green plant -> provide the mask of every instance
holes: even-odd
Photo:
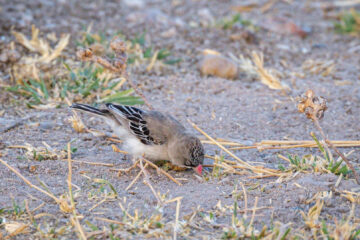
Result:
[[[334,27],[336,32],[343,34],[354,34],[352,33],[358,34],[360,30],[360,13],[355,10],[356,9],[352,9],[348,12],[344,13],[340,16],[340,21],[334,23]]]
[[[140,63],[144,62],[148,63],[150,61],[154,58],[156,53],[156,60],[168,65],[172,65],[180,62],[181,60],[180,58],[176,58],[172,57],[172,53],[167,49],[163,48],[157,51],[155,49],[153,46],[147,46],[145,33],[142,33],[142,34],[134,38],[129,40],[131,44],[128,48],[127,52],[128,54],[128,58],[127,63],[129,64],[133,64],[137,62],[141,62]]]
[[[286,160],[290,162],[290,170],[297,171],[309,171],[329,173],[330,172],[337,175],[341,174],[345,176],[352,172],[347,166],[348,165],[343,164],[343,159],[335,160],[331,152],[328,148],[324,148],[324,147],[319,141],[313,133],[311,135],[316,143],[318,148],[322,154],[322,156],[317,156],[310,154],[300,157],[297,155],[290,155],[289,154],[287,158],[281,157]],[[282,165],[278,165],[280,170],[285,171],[285,169]]]
[[[17,85],[9,87],[6,90],[23,96],[28,99],[27,104],[30,108],[34,105],[45,104],[49,99],[49,92],[44,80],[38,81],[37,81],[33,79],[29,79],[27,83],[24,81],[22,85]]]
[[[13,215],[17,217],[20,217],[24,212],[25,214],[25,202],[21,207],[13,198],[12,203],[12,209],[3,209],[5,208],[0,209],[0,214],[8,214]]]
[[[346,165],[340,165],[343,163],[343,159],[337,161],[333,159],[332,155],[330,151],[331,150],[324,149],[324,148],[315,135],[315,134],[310,135],[312,136],[317,145],[319,149],[322,153],[327,162],[328,162],[327,169],[331,172],[337,175],[343,174],[344,176],[350,173],[351,172]]]
[[[234,25],[239,24],[242,26],[247,27],[251,27],[255,28],[251,21],[247,20],[244,20],[241,15],[241,14],[238,13],[229,18],[225,18],[220,20],[218,25],[220,25],[224,30],[229,29],[231,29]]]
[[[92,44],[97,43],[103,44],[105,45],[107,44],[106,37],[105,33],[100,31],[97,33],[92,33],[91,30],[91,25],[86,28],[84,25],[82,28],[82,36],[81,38],[76,40],[75,42],[76,46],[78,46],[86,48],[91,46]],[[120,33],[116,34],[119,35],[119,34]]]
[[[90,100],[97,99],[96,102],[100,103],[108,101],[115,102],[120,104],[129,105],[143,104],[143,100],[139,97],[130,95],[135,91],[132,89],[122,91],[118,91],[117,88],[120,83],[120,79],[111,80],[101,76],[105,70],[101,67],[97,67],[93,65],[86,65],[74,71],[66,64],[64,62],[64,65],[69,72],[69,78],[59,80],[50,82],[48,88],[44,81],[38,81],[31,79],[27,82],[23,82],[23,85],[19,85],[7,88],[7,90],[26,97],[28,107],[33,107],[34,105],[45,104],[52,102],[59,104],[65,97],[74,97],[79,96],[82,100],[87,98]]]

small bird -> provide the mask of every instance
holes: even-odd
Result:
[[[73,104],[70,108],[90,113],[100,117],[104,119],[118,137],[124,141],[125,149],[136,158],[144,156],[147,159],[151,161],[166,160],[177,166],[189,168],[193,168],[200,176],[202,172],[202,166],[204,158],[204,150],[203,146],[198,138],[187,131],[183,125],[171,116],[157,111],[147,111],[132,106],[118,105],[110,103],[105,103],[106,109],[99,109],[83,104]]]

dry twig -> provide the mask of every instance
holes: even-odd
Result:
[[[75,222],[74,223],[74,224],[79,233],[80,237],[82,240],[86,240],[87,238],[85,233],[81,225],[77,216],[74,198],[72,190],[72,168],[71,161],[72,163],[71,156],[71,152],[70,141],[67,146],[68,156],[68,186],[70,199],[71,203],[71,207],[73,214],[73,218],[70,219]]]
[[[144,169],[149,165],[148,164],[144,164],[146,165],[143,167],[143,169],[141,169],[137,176],[135,177],[125,190],[126,191],[128,191],[136,182],[143,172],[143,170]]]
[[[8,168],[17,175],[27,184],[31,187],[43,193],[51,198],[57,203],[61,203],[61,200],[52,194],[33,184],[20,173],[14,168],[11,166],[7,164],[8,163],[1,159],[0,158],[0,162]]]
[[[149,187],[156,198],[159,204],[162,204],[163,203],[161,199],[156,192],[154,188],[151,184],[150,178],[149,177],[143,165],[142,158],[140,158],[140,167],[143,173],[144,179],[144,183]]]
[[[144,161],[154,168],[159,172],[166,176],[171,180],[180,186],[183,185],[179,182],[169,174],[165,171],[162,169],[158,167],[153,163],[150,161],[146,159],[143,159]]]

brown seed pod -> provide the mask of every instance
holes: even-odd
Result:
[[[324,112],[327,110],[326,99],[322,97],[318,97],[314,94],[313,90],[307,90],[305,94],[301,97],[298,106],[298,111],[306,114],[307,118],[314,120],[315,118],[320,119],[322,119],[324,115]]]

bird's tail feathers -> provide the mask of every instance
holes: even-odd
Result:
[[[75,103],[70,106],[71,110],[72,109],[78,110],[94,114],[96,115],[105,117],[109,115],[110,112],[108,110],[104,109],[98,109],[85,104],[79,104]]]

